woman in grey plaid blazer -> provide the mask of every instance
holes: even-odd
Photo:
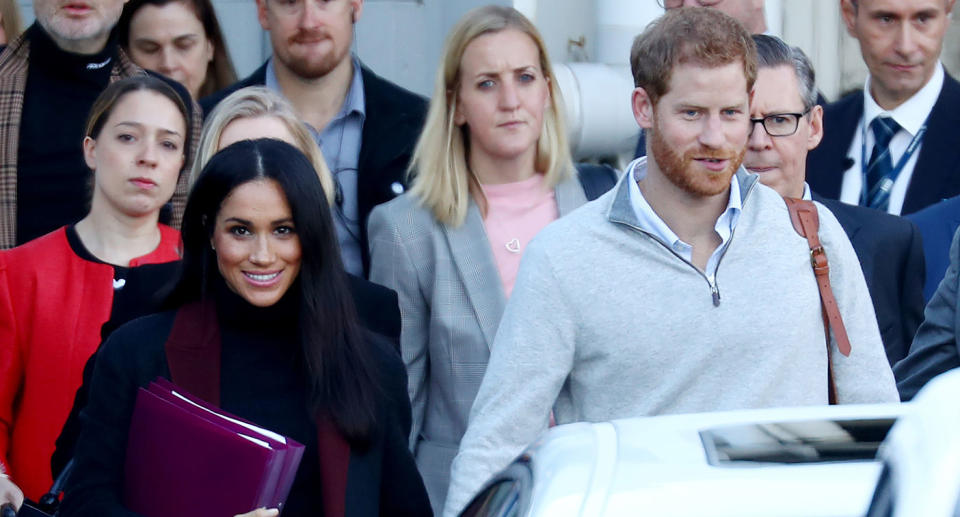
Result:
[[[372,280],[398,291],[402,320],[401,349],[408,371],[413,420],[410,442],[436,514],[443,508],[451,463],[455,456],[488,361],[489,352],[524,249],[534,233],[554,219],[582,205],[587,200],[571,163],[562,113],[562,100],[540,35],[525,17],[512,8],[485,6],[466,14],[448,36],[426,123],[411,164],[412,186],[409,192],[373,210],[369,222]]]

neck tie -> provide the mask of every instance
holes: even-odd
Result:
[[[870,124],[870,128],[873,133],[875,140],[871,156],[868,162],[866,177],[867,196],[865,202],[866,206],[886,211],[889,203],[889,194],[894,178],[888,178],[894,168],[889,148],[889,144],[893,137],[902,127],[890,117],[882,116],[874,119]]]

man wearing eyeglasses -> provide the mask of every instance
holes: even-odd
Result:
[[[823,108],[816,104],[815,74],[810,61],[800,49],[792,48],[779,39],[771,36],[754,35],[758,51],[758,72],[751,105],[751,132],[744,161],[747,170],[759,175],[760,182],[772,188],[785,197],[811,199],[811,193],[805,182],[807,152],[819,144],[823,135]],[[829,208],[846,232],[858,256],[872,299],[888,360],[891,365],[905,356],[922,317],[923,306],[922,291],[924,276],[924,260],[918,229],[909,221],[877,211],[812,196]]]
[[[670,10],[635,40],[630,57],[634,81],[631,104],[638,125],[648,131],[647,156],[633,161],[610,192],[546,227],[527,247],[514,290],[505,309],[458,454],[451,467],[451,481],[444,516],[456,516],[487,478],[507,465],[547,427],[551,408],[557,424],[679,413],[822,404],[828,403],[828,368],[832,367],[838,403],[894,402],[899,400],[863,275],[847,236],[829,210],[819,207],[820,240],[829,258],[829,274],[834,297],[852,347],[839,347],[836,329],[827,336],[808,242],[795,231],[783,198],[741,167],[750,132],[750,95],[756,75],[756,46],[747,31],[732,18],[712,8]]]

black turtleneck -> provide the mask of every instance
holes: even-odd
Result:
[[[221,407],[226,411],[295,440],[306,447],[292,488],[283,511],[284,516],[323,516],[322,500],[318,488],[322,485],[319,468],[316,420],[310,411],[308,398],[310,391],[299,339],[298,324],[299,288],[295,283],[277,304],[264,308],[253,306],[221,284],[216,290],[217,309],[221,340]]]
[[[107,85],[117,54],[116,41],[112,36],[103,51],[94,55],[76,54],[61,50],[37,22],[26,31],[31,47],[19,137],[17,196],[17,244],[21,244],[68,224],[74,223],[85,215],[88,206],[90,172],[83,159],[82,148],[85,122],[94,101]]]

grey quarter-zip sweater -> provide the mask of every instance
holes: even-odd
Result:
[[[471,411],[469,425],[451,469],[451,481],[444,516],[458,513],[489,477],[503,468],[546,429],[551,408],[558,424],[666,414],[828,404],[827,356],[819,291],[812,271],[808,243],[794,230],[783,198],[741,168],[736,175],[742,198],[742,213],[718,266],[713,285],[701,271],[675,253],[670,246],[643,229],[629,200],[629,173],[609,193],[546,227],[528,247],[491,351],[490,362]],[[855,252],[835,217],[818,203],[821,241],[828,255],[831,283],[853,348],[849,357],[841,355],[831,338],[832,358],[839,404],[900,401],[881,340],[872,303]]]

